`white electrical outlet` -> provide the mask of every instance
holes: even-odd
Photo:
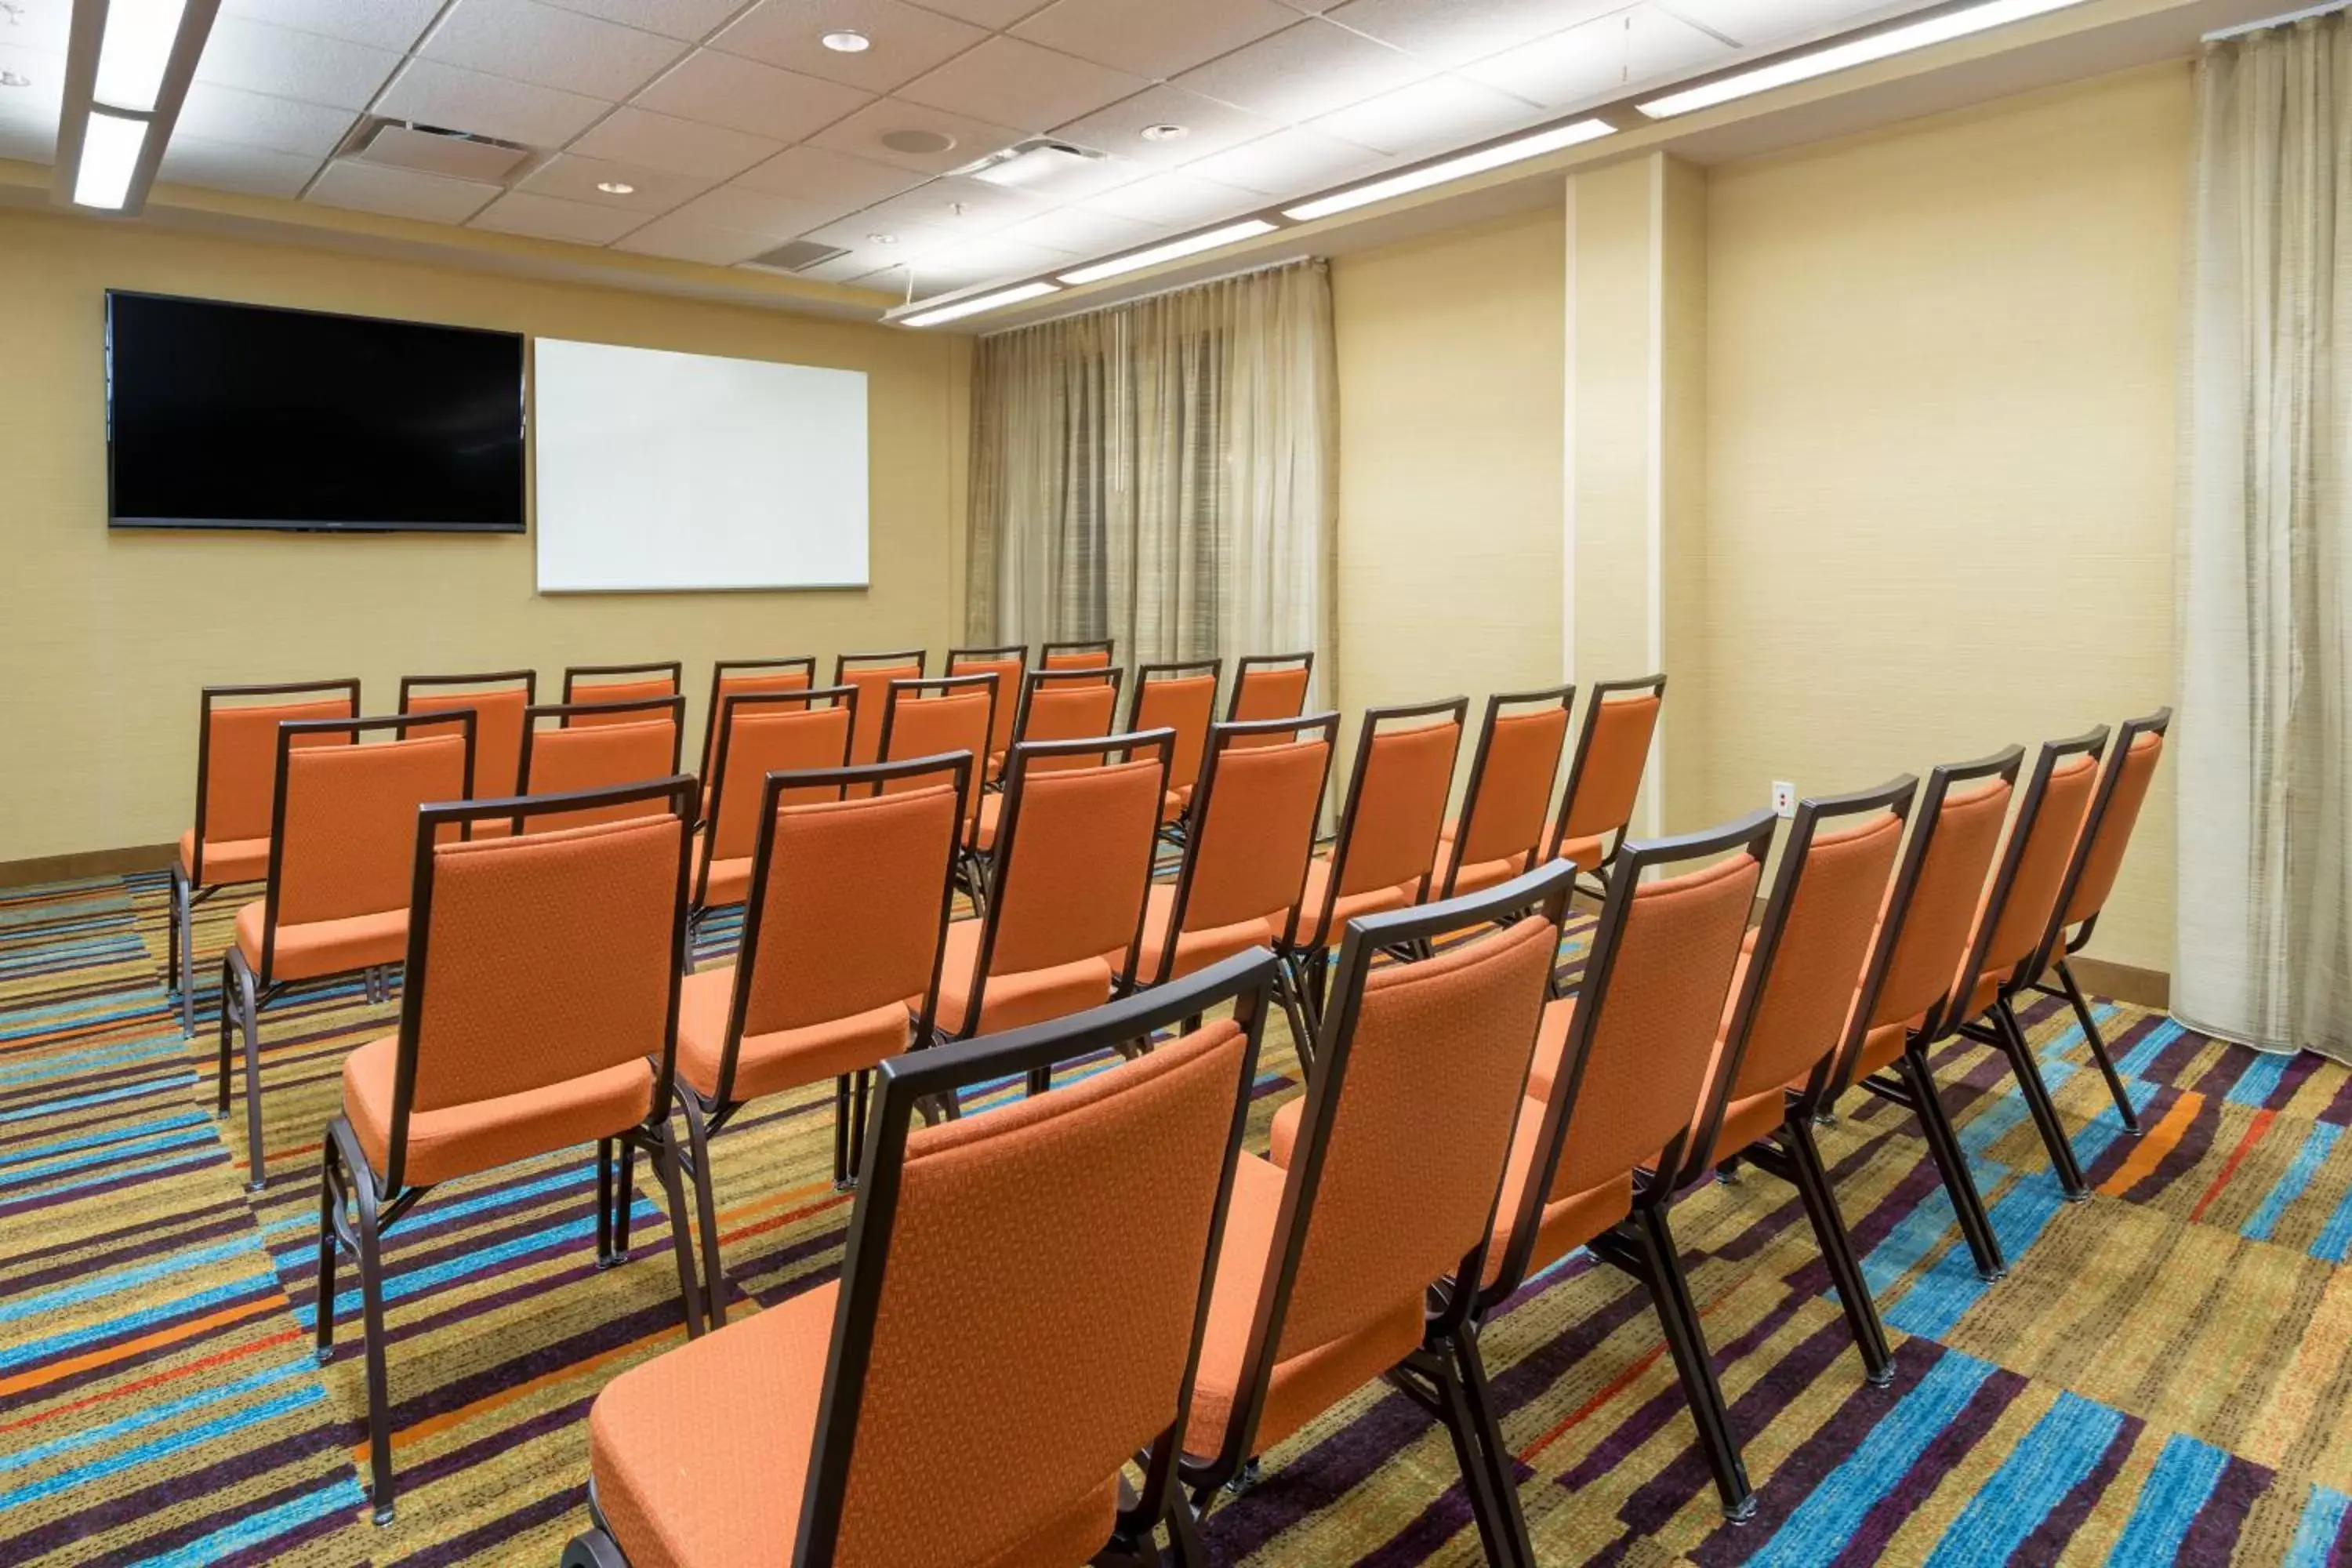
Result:
[[[1774,781],[1771,785],[1771,802],[1773,810],[1780,817],[1788,818],[1794,816],[1797,797],[1796,787],[1793,783],[1787,781]]]

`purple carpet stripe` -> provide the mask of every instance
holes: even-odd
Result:
[[[2197,1509],[2179,1547],[2179,1561],[2190,1563],[2215,1563],[2223,1564],[2231,1561],[2246,1521],[2256,1502],[2269,1490],[2276,1478],[2273,1469],[2239,1456],[2228,1456],[2220,1476],[2202,1505]]]
[[[2038,1523],[2008,1561],[2018,1568],[2057,1562],[2063,1554],[2065,1545],[2089,1518],[2122,1469],[2145,1425],[2139,1417],[2126,1414],[2091,1468],[2070,1489],[2066,1494]]]

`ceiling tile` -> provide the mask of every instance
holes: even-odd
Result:
[[[877,92],[888,92],[982,41],[987,33],[971,24],[894,0],[761,0],[713,40],[714,47],[768,63]],[[823,35],[842,29],[865,34],[872,47],[859,53],[841,53],[823,47]]]
[[[1297,22],[1299,13],[1266,0],[1057,0],[1011,29],[1016,37],[1150,79],[1165,79]]]
[[[640,225],[639,217],[615,209],[512,191],[488,205],[472,219],[469,226],[602,247]]]
[[[242,17],[399,52],[408,53],[440,10],[444,0],[222,0],[220,16]]]
[[[162,181],[274,197],[291,198],[299,195],[320,164],[318,158],[174,134],[168,145],[157,177]]]
[[[1395,160],[1366,147],[1307,130],[1284,131],[1186,165],[1184,172],[1265,195],[1287,197],[1360,178],[1391,163]]]
[[[1477,142],[1544,118],[1545,111],[1515,96],[1455,77],[1437,77],[1387,93],[1310,122],[1310,130],[1403,157],[1418,157]]]
[[[9,0],[16,8],[5,22],[8,45],[63,55],[69,46],[73,0]]]
[[[1139,78],[1008,37],[992,37],[901,89],[898,95],[909,100],[1033,132],[1042,132],[1139,91],[1150,85]]]
[[[1723,61],[1732,51],[1713,37],[1653,6],[1642,4],[1465,68],[1466,75],[1555,110],[1601,102],[1624,93],[1635,84]]]
[[[402,60],[397,52],[236,16],[216,16],[194,79],[356,110],[366,109]]]
[[[942,178],[871,205],[858,215],[886,228],[909,223],[968,237],[994,233],[1047,209],[1048,203],[972,179]]]
[[[614,101],[628,98],[680,55],[678,41],[530,0],[457,0],[419,49],[419,57],[518,80]]]
[[[791,142],[796,142],[870,101],[871,95],[861,89],[786,70],[713,49],[697,50],[639,93],[634,101],[641,107]]]
[[[55,114],[26,114],[10,110],[0,110],[0,157],[40,163],[54,163],[57,124]]]
[[[1766,45],[1776,48],[1809,39],[1829,30],[1880,19],[1918,7],[1920,0],[1892,6],[1869,0],[1693,0],[1689,5],[1677,2],[1674,11],[1683,18],[1748,46]]]
[[[1003,150],[1023,139],[1020,132],[893,98],[879,100],[811,138],[814,145],[927,173],[942,174]],[[882,143],[884,135],[899,131],[932,132],[951,139],[952,145],[938,153],[901,153]]]
[[[572,150],[592,156],[635,163],[716,180],[727,179],[779,151],[780,143],[766,138],[625,106],[615,110],[574,143]]]
[[[921,299],[997,279],[1006,280],[1077,264],[1076,253],[1008,240],[998,236],[976,239],[938,250],[907,263],[904,271],[913,274],[913,297]],[[894,268],[887,283],[878,278],[867,286],[904,288],[904,275]]]
[[[515,189],[634,214],[640,222],[674,209],[709,187],[712,179],[566,153],[556,154],[515,184]],[[608,193],[598,188],[606,183],[631,186],[627,194]]]
[[[354,112],[200,82],[191,84],[173,133],[310,155],[315,162],[329,156],[356,120]]]
[[[1077,207],[1066,207],[1049,211],[1000,231],[1002,237],[1082,255],[1104,254],[1137,247],[1161,232],[1154,225]]]
[[[901,260],[907,260],[959,242],[967,237],[908,222],[883,223],[858,213],[809,231],[803,237],[822,244],[845,247],[854,254],[872,257],[858,270],[866,271]],[[891,237],[887,243],[876,237],[886,235]]]
[[[562,8],[688,41],[700,40],[739,9],[743,0],[547,0]]]
[[[1285,123],[1303,121],[1432,75],[1434,68],[1412,57],[1321,20],[1302,20],[1297,26],[1244,47],[1177,78],[1176,85],[1194,93],[1215,98]]]
[[[790,147],[737,176],[732,184],[781,195],[825,204],[839,203],[844,210],[853,210],[898,193],[918,183],[923,177],[914,172],[811,146]]]
[[[597,99],[487,75],[433,61],[412,59],[404,67],[375,105],[386,116],[494,137],[541,148],[562,146],[607,111],[609,105]]]
[[[992,30],[1003,30],[1043,8],[1050,0],[916,0],[926,9],[942,13]]]
[[[1266,205],[1257,194],[1183,173],[1164,173],[1090,198],[1083,205],[1088,209],[1168,227],[1190,226]]]
[[[682,221],[765,237],[768,247],[843,217],[845,209],[840,203],[803,200],[730,184],[704,193],[679,208],[675,216]]]
[[[716,226],[696,221],[678,212],[656,218],[614,243],[614,249],[724,267],[746,260],[772,249],[779,241],[771,237]]]
[[[1461,65],[1560,31],[1606,13],[1623,0],[1348,0],[1322,14],[1331,21],[1444,66]],[[1779,4],[1781,0],[1741,0],[1749,4]]]
[[[304,199],[323,205],[436,222],[460,224],[501,194],[499,186],[345,160],[331,162],[310,186]]]
[[[39,119],[54,121],[61,107],[66,62],[65,55],[26,47],[0,33],[0,68],[26,79],[26,86],[0,88],[0,117],[20,120]]]
[[[1226,104],[1168,86],[1159,86],[1056,129],[1059,138],[1153,167],[1174,167],[1264,136],[1280,128],[1279,123]],[[1185,135],[1171,141],[1148,141],[1140,134],[1146,127],[1171,123],[1184,128]]]

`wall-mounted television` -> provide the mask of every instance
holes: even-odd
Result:
[[[380,531],[521,532],[525,522],[524,343],[519,334],[110,289],[106,327],[110,522],[116,527]]]

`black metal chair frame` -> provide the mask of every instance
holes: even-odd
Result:
[[[564,708],[571,709],[608,707],[615,705],[600,701],[592,694],[597,687],[607,683],[605,678],[667,676],[670,695],[683,697],[683,661],[670,660],[624,664],[572,666],[565,668],[562,688]],[[589,691],[583,694],[579,685],[584,677]],[[563,722],[569,727],[572,715],[567,715]],[[614,681],[610,684],[635,684],[631,681]]]
[[[1634,692],[1650,691],[1662,704],[1668,677],[1661,674],[1598,682],[1591,688],[1549,842],[1549,858],[1559,858],[1566,843],[1569,815],[1583,774],[1603,706],[1611,698]],[[1605,895],[1620,848],[1628,838],[1629,828],[1619,828],[1596,864],[1581,868],[1590,884],[1584,889],[1596,898]]]
[[[1488,700],[1464,791],[1464,805],[1459,817],[1454,852],[1436,898],[1443,901],[1455,896],[1455,883],[1464,864],[1464,851],[1482,804],[1490,750],[1496,728],[1507,706],[1532,712],[1556,705],[1565,716],[1572,710],[1576,689],[1572,682],[1555,687],[1525,692],[1491,694]],[[1541,854],[1549,833],[1550,793],[1559,777],[1559,755],[1555,753],[1546,786],[1547,809],[1544,821],[1538,823],[1536,838],[1527,846],[1516,876],[1530,868]]]
[[[1142,712],[1147,693],[1156,681],[1197,679],[1204,673],[1212,683],[1208,710],[1211,731],[1215,728],[1216,691],[1222,681],[1223,658],[1209,658],[1147,664],[1135,667],[1135,681],[1130,689],[1127,729],[1131,731],[1144,728]],[[1162,825],[1161,836],[1172,844],[1181,845],[1193,815],[1189,809],[1172,822]],[[1202,767],[1205,771],[1208,737],[1203,736]],[[1197,777],[1193,801],[1200,799]]]
[[[1116,638],[1099,638],[1044,642],[1039,645],[1037,668],[1041,670],[1098,670],[1116,667]],[[1104,656],[1103,664],[1096,665],[1054,667],[1050,661],[1056,657],[1099,652]]]
[[[751,692],[727,694],[726,682],[730,674],[742,671],[798,669],[803,675],[803,688],[815,688],[816,658],[813,654],[775,658],[719,660],[713,663],[709,700],[705,710],[706,721],[701,771],[707,783],[711,777],[719,733],[719,721],[723,696],[755,694]]]
[[[1226,722],[1240,721],[1238,709],[1242,693],[1251,674],[1255,670],[1297,668],[1306,675],[1306,688],[1302,690],[1301,713],[1311,693],[1315,656],[1311,650],[1298,653],[1243,656],[1235,661],[1234,680],[1228,693]]]
[[[1001,691],[998,673],[992,670],[969,674],[892,680],[888,686],[877,749],[877,759],[889,762],[900,700],[914,701],[946,696],[984,687],[988,700],[988,716],[985,731],[974,765],[985,775],[988,748],[992,740]],[[961,821],[957,858],[959,882],[978,905],[985,902],[985,870],[977,846],[980,815],[977,795],[966,799],[964,818]]]
[[[688,915],[688,945],[686,957],[687,972],[693,973],[692,942],[705,921],[724,906],[709,905],[708,896],[712,847],[723,801],[729,753],[735,713],[748,707],[811,708],[821,702],[848,710],[848,726],[844,731],[844,753],[837,766],[846,766],[851,731],[856,723],[856,688],[845,686],[786,690],[736,692],[724,697],[713,715],[717,742],[712,770],[703,777],[709,796],[702,844],[697,853]]]

